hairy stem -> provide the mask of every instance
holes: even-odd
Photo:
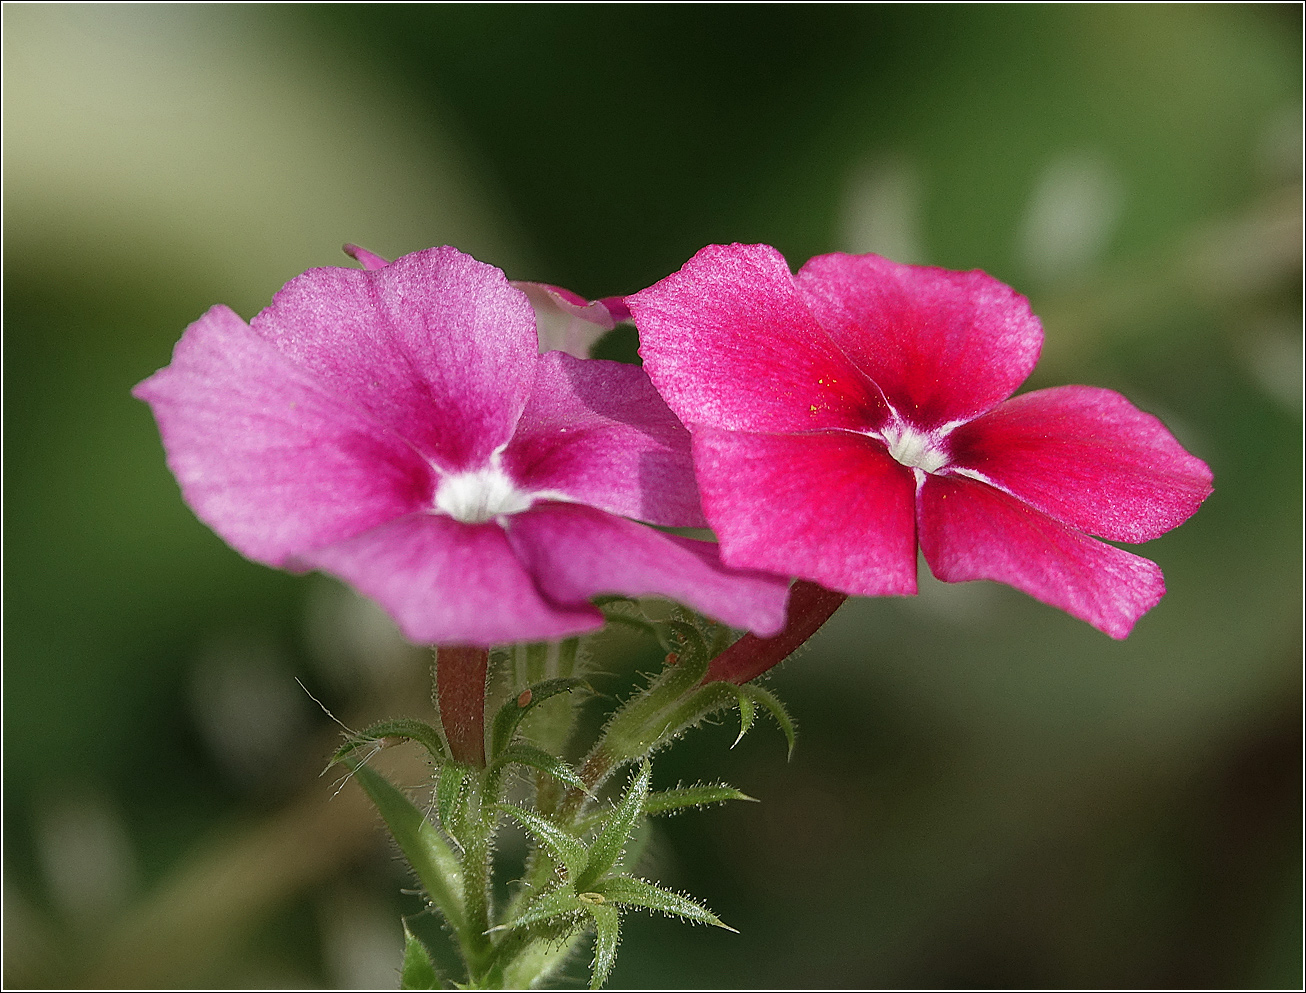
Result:
[[[437,651],[436,666],[436,693],[441,722],[454,760],[478,769],[485,768],[485,748],[484,739],[486,680],[489,656],[488,649],[469,646],[441,646]]]
[[[797,580],[791,590],[786,626],[776,637],[763,639],[751,634],[745,635],[711,661],[703,683],[722,681],[741,685],[755,678],[781,662],[812,636],[848,598],[846,594],[828,590],[813,582]]]

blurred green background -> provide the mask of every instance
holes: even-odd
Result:
[[[761,800],[659,823],[645,872],[703,899],[742,934],[630,917],[613,987],[1292,987],[1302,981],[1302,654],[1301,15],[1299,6],[852,7],[848,6],[62,6],[4,5],[4,981],[7,986],[396,986],[401,916],[421,906],[358,790],[318,776],[336,733],[295,677],[345,722],[428,710],[424,653],[404,645],[378,613],[326,578],[286,576],[244,561],[195,520],[177,496],[148,410],[127,391],[164,363],[184,327],[217,301],[250,318],[283,282],[310,266],[340,264],[345,240],[391,256],[449,242],[520,277],[562,284],[590,296],[632,292],[664,276],[707,242],[768,241],[797,266],[812,254],[845,249],[992,273],[1030,296],[1048,335],[1033,387],[1072,382],[1114,387],[1157,415],[1215,471],[1216,492],[1190,523],[1141,550],[1164,567],[1170,593],[1123,644],[1003,586],[924,583],[919,598],[849,602],[807,649],[770,679],[803,726],[791,763],[774,728],[755,732],[732,752],[728,726],[697,732],[662,757],[654,784],[719,775]],[[631,646],[610,643],[615,685],[635,668]],[[417,788],[425,771],[412,759],[395,773]],[[578,957],[565,982],[582,984],[588,960]]]

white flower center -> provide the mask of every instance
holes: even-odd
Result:
[[[478,470],[443,476],[435,493],[435,509],[463,523],[476,524],[486,522],[498,516],[518,513],[530,508],[533,496],[516,488],[511,479],[495,464]]]
[[[949,456],[939,436],[919,431],[899,420],[886,425],[882,431],[882,436],[892,457],[902,465],[931,474],[948,464]]]

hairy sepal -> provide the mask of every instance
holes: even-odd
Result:
[[[460,931],[465,927],[462,871],[457,859],[437,830],[402,792],[381,775],[365,765],[355,765],[354,772],[357,780],[377,808],[395,840],[417,876],[429,899],[442,913],[453,928]]]
[[[596,903],[586,905],[586,910],[593,921],[596,930],[594,958],[590,986],[592,990],[600,989],[606,981],[615,963],[617,950],[620,939],[620,915],[615,907]]]
[[[490,767],[491,775],[500,773],[510,764],[516,763],[529,766],[547,774],[565,784],[589,793],[588,787],[572,767],[562,759],[553,756],[538,748],[520,742],[506,749]]]
[[[651,764],[645,759],[639,769],[632,777],[630,785],[617,806],[609,816],[599,834],[590,847],[589,861],[584,870],[575,880],[576,891],[588,890],[618,863],[636,823],[642,813],[644,802],[648,796],[651,779]]]
[[[394,738],[416,741],[427,749],[435,763],[441,764],[450,760],[443,741],[436,728],[415,719],[397,718],[374,723],[363,731],[349,736],[346,741],[333,756],[331,764],[339,763],[359,749],[368,745]]]
[[[490,757],[493,762],[511,746],[515,733],[525,717],[541,703],[559,694],[582,688],[591,689],[587,681],[574,677],[543,680],[531,685],[520,695],[503,703],[493,721],[490,738]]]
[[[513,817],[521,826],[531,833],[552,858],[566,869],[568,879],[576,879],[585,871],[590,859],[590,854],[585,844],[578,838],[552,822],[532,812],[510,804],[498,804],[498,809]]]
[[[650,910],[698,923],[707,924],[737,933],[736,929],[725,924],[712,912],[693,900],[644,880],[622,875],[604,880],[593,888],[607,901],[624,906]]]
[[[442,983],[427,948],[411,931],[405,921],[404,926],[405,947],[400,979],[400,989],[405,990],[432,990],[442,988]]]

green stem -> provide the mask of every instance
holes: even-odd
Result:
[[[486,982],[493,970],[495,951],[490,935],[490,896],[492,865],[492,844],[498,816],[490,812],[494,801],[485,792],[488,785],[483,779],[473,785],[476,795],[471,798],[472,810],[468,819],[463,857],[464,905],[464,926],[459,930],[458,937],[468,969],[469,981],[473,987],[485,988]]]

